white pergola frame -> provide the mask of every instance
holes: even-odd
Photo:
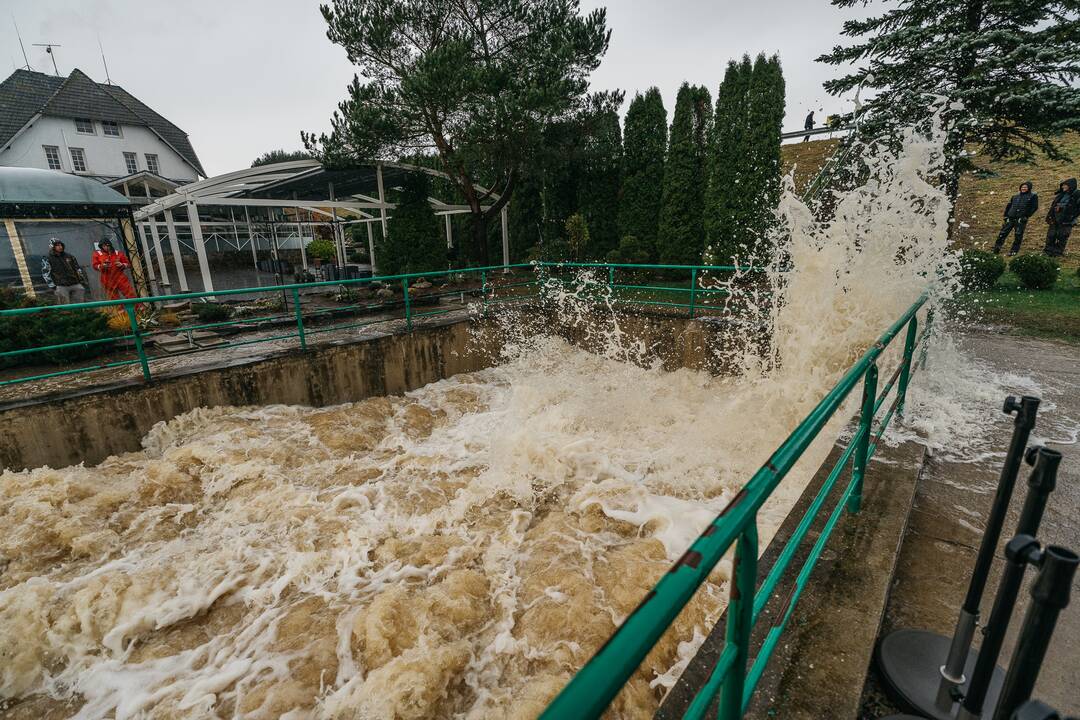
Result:
[[[323,165],[315,160],[298,160],[239,170],[178,187],[175,192],[135,211],[133,215],[151,281],[155,282],[160,271],[163,286],[169,293],[169,281],[162,249],[161,224],[165,225],[165,238],[169,243],[182,293],[189,290],[176,229],[178,225],[189,225],[205,292],[213,292],[213,286],[199,211],[200,206],[229,208],[234,232],[238,222],[233,213],[236,208],[244,208],[244,223],[250,243],[253,236],[249,208],[270,208],[302,210],[325,217],[330,221],[287,224],[306,225],[331,225],[340,263],[345,264],[344,224],[363,224],[367,226],[372,272],[376,272],[374,240],[371,224],[379,223],[384,239],[388,231],[387,222],[397,205],[386,200],[383,169],[390,168],[423,173],[443,179],[450,179],[446,173],[420,166],[393,162],[378,162],[367,165],[375,170],[377,196],[357,194],[336,198],[331,184],[326,200],[261,199],[243,196],[248,192],[271,189],[275,185],[300,179],[323,171]],[[428,198],[435,215],[444,217],[447,246],[453,247],[451,216],[471,212],[470,206],[446,203],[435,198]],[[508,204],[501,209],[501,225],[503,264],[509,265]],[[181,206],[186,208],[189,223],[176,223],[172,210]],[[479,186],[473,187],[496,202],[501,198],[498,194]],[[150,242],[156,251],[158,268],[154,271]],[[301,240],[302,261],[306,270],[306,254]],[[489,204],[480,206],[485,210],[493,207]]]

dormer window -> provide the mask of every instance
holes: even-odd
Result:
[[[117,137],[121,137],[121,133],[120,124],[116,121],[108,120],[104,120],[101,122],[104,136]]]
[[[76,131],[80,134],[92,135],[96,134],[93,120],[84,118],[76,118],[75,121]]]

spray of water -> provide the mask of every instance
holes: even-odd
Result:
[[[736,336],[766,328],[766,353],[739,337],[720,338],[714,351],[738,362],[739,377],[661,368],[647,342],[630,340],[601,279],[585,274],[570,283],[547,281],[545,318],[508,310],[494,312],[506,334],[506,356],[493,368],[435,383],[409,394],[320,409],[284,407],[198,409],[153,428],[141,451],[113,457],[96,467],[44,468],[0,476],[0,516],[8,530],[0,539],[0,693],[13,713],[82,717],[523,718],[534,717],[636,605],[645,592],[855,359],[930,284],[947,293],[946,198],[931,184],[943,141],[936,120],[925,133],[909,132],[898,152],[868,146],[864,186],[838,200],[834,219],[819,222],[786,183],[767,284],[727,278],[741,314],[727,325]],[[726,605],[729,565],[722,563],[641,667],[612,708],[618,717],[648,717]],[[759,532],[767,544],[846,420],[839,416],[762,511]],[[588,342],[570,344],[552,329],[577,328]]]

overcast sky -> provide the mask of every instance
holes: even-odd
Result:
[[[13,21],[18,23],[32,69],[53,72],[49,56],[33,43],[59,43],[54,55],[61,75],[76,67],[100,82],[106,79],[98,43],[103,45],[111,78],[186,131],[210,175],[247,167],[254,158],[271,148],[299,149],[299,130],[323,130],[354,72],[340,48],[328,42],[317,1],[293,0],[1,0],[0,5],[0,59],[7,73],[23,63]],[[821,110],[816,118],[850,108],[850,98],[830,98],[820,85],[837,71],[813,60],[840,40],[839,31],[848,12],[835,9],[824,0],[582,0],[586,8],[606,6],[613,35],[609,52],[594,77],[594,89],[624,88],[629,102],[635,91],[659,86],[670,116],[678,87],[684,80],[707,86],[715,94],[728,60],[746,53],[780,53],[787,83],[787,130],[799,128],[808,109]]]

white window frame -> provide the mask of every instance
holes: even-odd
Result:
[[[88,135],[96,135],[96,127],[93,120],[89,118],[74,118],[74,121],[77,134]],[[89,124],[89,129],[87,130],[81,128],[79,124],[84,122]]]
[[[102,134],[106,137],[119,138],[123,137],[121,125],[118,121],[110,120],[102,121]],[[116,127],[116,133],[112,134],[106,130],[107,127],[106,122]]]
[[[84,148],[76,147],[70,147],[69,149],[71,157],[72,168],[74,172],[88,172],[88,165]]]
[[[62,161],[58,146],[46,145],[42,145],[46,157],[48,168],[51,170],[63,170]],[[55,168],[54,165],[54,158],[55,160]]]
[[[148,171],[153,173],[156,175],[160,175],[160,162],[158,154],[152,153],[144,153],[147,169]]]
[[[138,162],[138,153],[124,150],[123,155],[126,169],[129,175],[137,173],[139,171]],[[133,164],[134,169],[131,168]]]

